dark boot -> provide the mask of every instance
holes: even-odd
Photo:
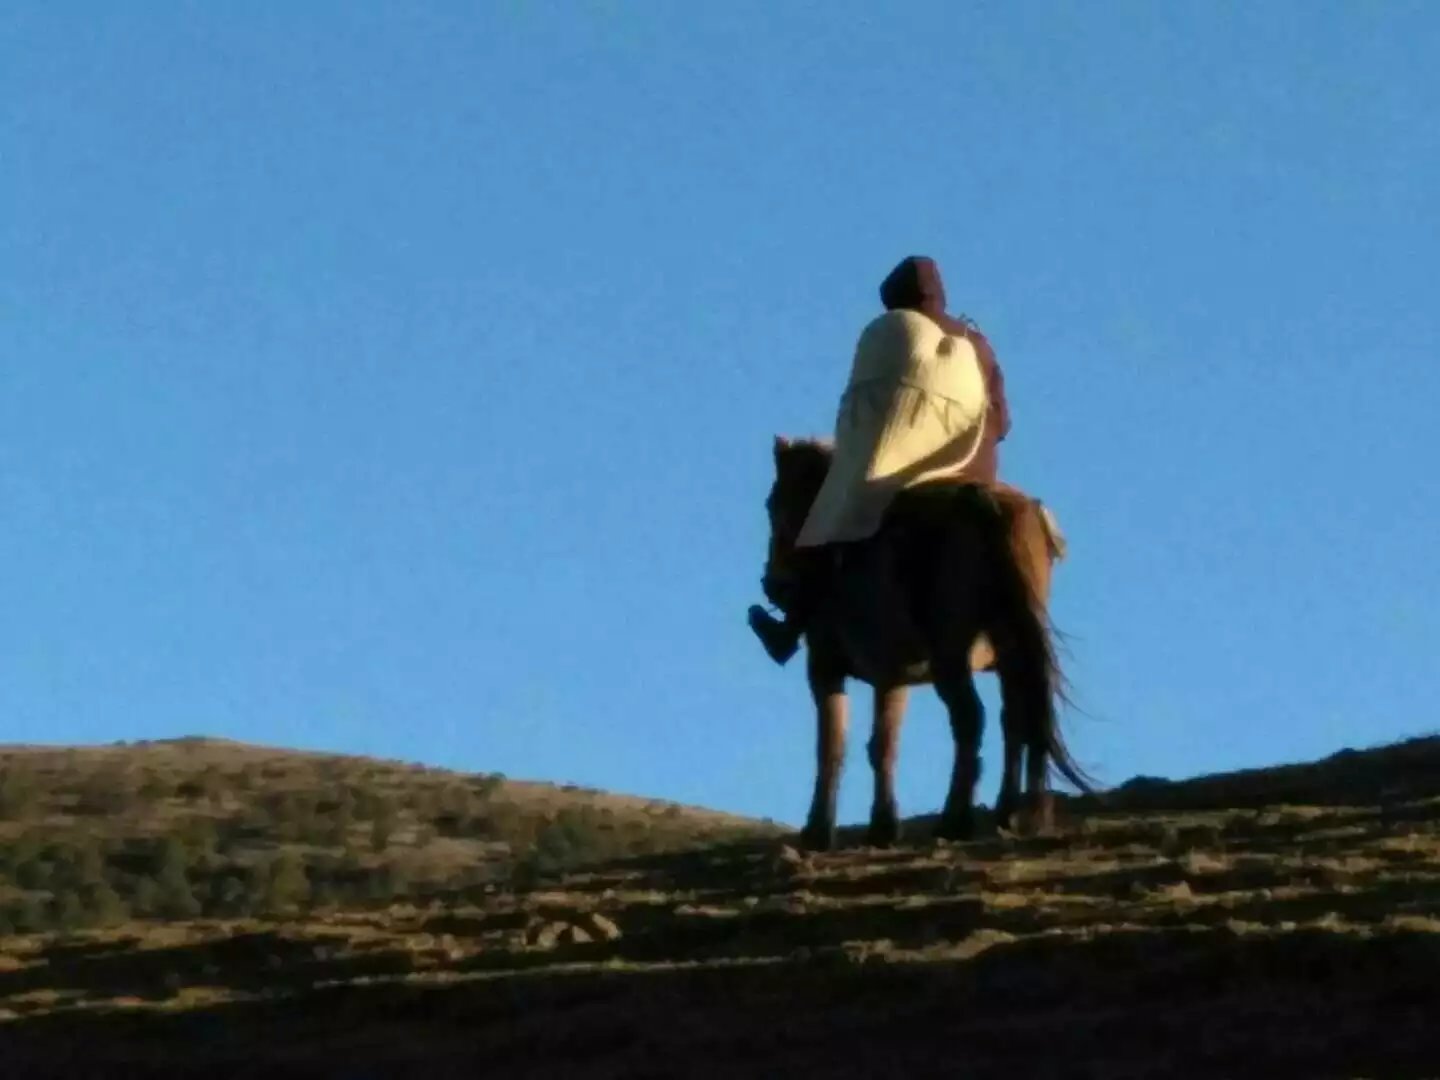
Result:
[[[748,611],[747,622],[773,661],[782,666],[790,660],[798,650],[802,631],[795,620],[789,619],[781,622],[758,605],[752,605]]]

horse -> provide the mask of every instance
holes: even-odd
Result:
[[[869,539],[817,549],[797,549],[794,542],[829,469],[832,451],[825,441],[775,438],[775,480],[765,503],[772,532],[764,582],[767,596],[778,603],[800,575],[819,575],[823,583],[805,626],[807,677],[817,714],[817,778],[801,842],[808,850],[831,850],[836,843],[836,803],[848,722],[847,679],[858,678],[874,689],[873,729],[867,752],[875,777],[867,843],[887,847],[899,839],[900,821],[893,780],[908,687],[932,683],[948,711],[955,751],[949,789],[935,832],[938,839],[969,840],[977,834],[974,800],[984,711],[973,682],[974,671],[993,670],[1001,681],[1004,775],[995,810],[998,823],[1021,832],[1045,832],[1053,825],[1053,799],[1046,787],[1050,767],[1083,792],[1093,791],[1091,781],[1073,760],[1060,733],[1057,711],[1063,680],[1045,607],[1052,562],[1064,554],[1064,541],[1047,510],[1019,491],[976,484],[932,483],[897,493],[878,532]]]

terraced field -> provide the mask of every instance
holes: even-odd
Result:
[[[560,872],[521,889],[504,883],[387,906],[276,918],[155,920],[86,931],[11,936],[0,945],[0,1047],[20,1075],[380,1075],[475,1076],[1097,1076],[1440,1077],[1440,741],[1424,740],[1302,767],[1175,784],[1134,782],[1103,804],[1071,803],[1062,835],[804,855],[782,839],[750,839]]]

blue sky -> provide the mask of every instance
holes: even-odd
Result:
[[[1056,581],[1055,617],[1073,637],[1070,672],[1086,714],[1067,718],[1077,756],[1109,781],[1265,764],[1435,730],[1437,593],[1440,211],[1440,9],[1430,4],[930,4],[157,3],[10,5],[0,24],[0,740],[74,743],[203,733],[591,784],[798,821],[809,794],[813,732],[801,669],[771,667],[744,629],[763,557],[771,433],[827,430],[858,330],[877,310],[876,284],[901,255],[926,252],[941,263],[954,308],[981,323],[1004,365],[1014,422],[1001,473],[1052,503],[1073,545]],[[942,714],[929,691],[917,694],[902,742],[901,795],[906,813],[939,805],[951,752]],[[853,819],[868,806],[868,692],[860,692],[842,810]],[[992,712],[983,797],[993,797],[999,736]]]

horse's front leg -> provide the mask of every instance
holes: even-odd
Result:
[[[934,667],[935,685],[948,711],[955,747],[955,755],[950,785],[936,833],[939,838],[950,840],[971,840],[976,834],[974,798],[980,770],[980,747],[983,724],[983,706],[975,688],[966,653]]]
[[[908,697],[907,688],[902,685],[893,687],[877,687],[875,691],[872,735],[868,747],[868,757],[874,773],[874,794],[867,840],[871,846],[889,847],[900,839],[900,821],[895,789],[895,774],[900,730]]]
[[[811,851],[830,851],[836,846],[836,823],[839,782],[844,760],[848,710],[843,668],[823,648],[817,649],[812,642],[807,654],[807,672],[817,718],[817,773],[811,807],[801,838],[802,846]]]

